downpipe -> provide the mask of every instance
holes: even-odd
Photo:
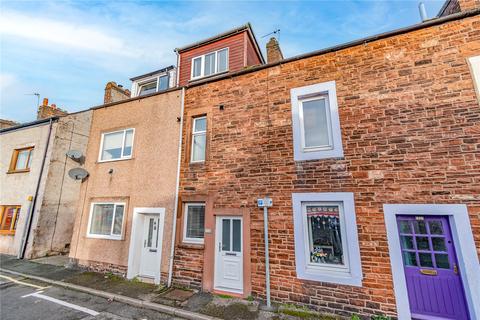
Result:
[[[169,269],[167,285],[169,288],[172,284],[173,271],[174,253],[175,247],[176,229],[177,213],[178,215],[179,197],[180,174],[181,156],[182,147],[183,127],[184,100],[185,94],[185,88],[182,88],[180,119],[179,139],[177,167],[176,184],[175,196],[174,205],[173,224],[172,228],[171,249],[169,260]]]
[[[25,254],[31,230],[33,220],[33,216],[35,212],[38,195],[43,174],[44,168],[49,147],[52,129],[53,122],[53,118],[50,118],[49,124],[49,128],[44,152],[39,174],[36,186],[35,194],[31,200],[30,208],[25,225],[19,252],[17,256],[18,259],[24,259]]]

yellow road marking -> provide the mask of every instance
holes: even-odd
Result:
[[[48,287],[49,286],[45,287],[40,286],[25,282],[21,281],[18,280],[4,275],[0,275],[0,277],[6,279],[15,283],[17,283],[26,286],[32,287],[37,289],[40,290],[48,288]]]

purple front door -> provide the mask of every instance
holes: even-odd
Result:
[[[398,216],[397,218],[409,300],[411,312],[414,319],[469,319],[467,306],[449,223],[447,217],[441,216]]]

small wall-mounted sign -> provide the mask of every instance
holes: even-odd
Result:
[[[267,207],[271,207],[273,204],[273,202],[271,198],[267,197],[262,199],[257,199],[257,203],[258,207],[262,208]]]
[[[204,231],[204,233],[209,234],[213,233],[212,232],[212,230],[208,228],[207,227]]]

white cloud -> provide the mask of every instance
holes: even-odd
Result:
[[[0,20],[0,35],[5,36],[14,36],[50,44],[76,48],[83,50],[127,56],[134,56],[139,52],[128,47],[123,39],[110,34],[100,29],[91,26],[74,23],[53,20],[46,18],[41,18],[12,11],[4,11]]]

